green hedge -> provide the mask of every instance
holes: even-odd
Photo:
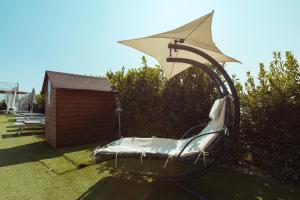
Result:
[[[118,93],[123,111],[122,116],[124,127],[123,131],[125,136],[152,136],[175,137],[179,137],[190,127],[198,124],[200,120],[208,119],[208,113],[211,105],[215,94],[215,90],[209,78],[198,69],[193,67],[181,73],[169,81],[166,80],[159,66],[149,67],[145,63],[143,67],[131,69],[125,72],[125,69],[117,72],[108,72],[107,76],[118,91]]]
[[[258,167],[263,170],[268,174],[274,177],[287,179],[295,181],[299,181],[300,169],[300,69],[297,61],[291,52],[286,52],[285,59],[282,59],[280,53],[274,53],[274,58],[269,67],[269,71],[266,71],[265,67],[261,62],[257,83],[255,83],[253,76],[248,72],[248,79],[244,86],[244,90],[240,92],[241,100],[242,117],[241,122],[241,130],[239,142],[242,153],[250,154],[252,158],[251,162]]]
[[[245,84],[241,84],[234,76],[233,78],[240,96],[241,104],[241,127],[239,139],[233,154],[236,160],[246,160],[244,155],[248,155],[246,161],[260,168],[264,173],[274,177],[297,181],[300,174],[300,140],[299,136],[300,130],[300,69],[297,61],[291,52],[286,52],[286,57],[283,61],[279,53],[274,53],[274,59],[271,63],[268,72],[261,63],[257,82],[249,72],[248,79]],[[149,68],[146,61],[143,57],[143,67],[114,72],[108,71],[107,76],[119,92],[118,94],[123,110],[123,121],[124,127],[123,131],[126,136],[147,136],[180,137],[184,131],[208,118],[208,113],[213,102],[217,97],[216,91],[209,77],[197,68],[192,67],[167,81],[159,67]]]

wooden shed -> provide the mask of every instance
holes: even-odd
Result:
[[[45,99],[45,118],[46,116],[45,133],[47,142],[54,148],[84,144],[97,142],[115,137],[115,100],[109,80],[101,78],[63,73],[50,71],[46,71],[42,89]]]

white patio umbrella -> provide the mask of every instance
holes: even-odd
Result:
[[[16,105],[15,107],[17,93],[17,89],[14,89],[13,94],[12,105],[12,109],[14,113],[16,110]]]
[[[129,46],[145,53],[157,59],[162,68],[165,73],[167,79],[169,79],[181,72],[190,67],[190,64],[178,63],[171,63],[166,61],[170,54],[170,51],[168,47],[168,43],[174,43],[174,40],[183,40],[185,45],[191,46],[200,50],[206,53],[212,57],[219,62],[240,62],[230,57],[225,55],[218,49],[214,43],[212,38],[211,27],[212,22],[213,12],[212,12],[180,27],[170,31],[146,37],[135,39],[120,41],[119,43]],[[181,50],[176,51],[178,52],[173,53],[172,57],[185,58],[190,59],[206,64],[208,63],[208,61],[193,53]]]
[[[8,113],[10,106],[11,102],[10,104],[11,101],[10,94],[6,94],[4,101],[5,101],[6,107],[6,113]]]
[[[33,110],[33,105],[37,103],[35,91],[34,87],[33,89],[30,96],[30,103],[29,101],[30,105],[30,111],[32,114]]]
[[[5,100],[4,98],[7,107],[6,112],[8,113],[10,109],[13,109],[14,93],[10,92],[4,92],[6,95]]]

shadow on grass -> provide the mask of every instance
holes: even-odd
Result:
[[[47,141],[38,141],[40,142],[31,143],[9,148],[0,149],[0,167],[3,167],[12,165],[38,161],[46,159],[49,159],[62,156],[67,153],[71,153],[71,152],[84,150],[89,151],[88,147],[89,149],[91,145],[87,146],[86,145],[80,146],[63,148],[55,150],[50,147],[46,142]],[[2,135],[2,137],[6,137],[7,133],[6,135]]]
[[[26,136],[41,135],[45,133],[45,129],[41,126],[35,126],[23,127],[23,130],[21,134],[17,134],[20,132],[20,127],[12,125],[8,126],[7,127],[6,132],[8,133],[6,134],[1,134],[1,136],[3,139],[19,137],[24,136]],[[11,129],[8,129],[9,128]]]
[[[46,132],[43,130],[41,131],[23,131],[21,135],[16,134],[18,133],[8,134],[3,134],[2,137],[3,139],[12,138],[26,136],[41,135],[42,135]]]
[[[278,200],[287,200],[300,199],[300,189],[287,183],[283,184],[269,180],[265,180],[237,172],[232,170],[221,168],[217,168],[204,176],[180,183],[185,186],[204,197],[208,199],[225,200],[267,200],[271,199]],[[148,199],[161,199],[159,200],[169,199],[182,200],[180,199],[191,200],[195,199],[195,198],[177,187],[171,182],[165,182],[154,180],[150,180],[143,177],[134,176],[129,173],[117,171],[112,167],[114,162],[106,162],[99,165],[99,176],[105,176],[79,197],[78,200],[99,199],[108,199],[112,200],[127,199],[141,199],[160,184],[162,186]]]
[[[25,130],[44,130],[44,127],[42,126],[36,125],[38,126],[27,126],[26,128],[26,126],[22,129]],[[8,129],[5,131],[10,132],[17,131],[19,130],[19,126],[14,125],[8,126],[6,127],[11,129]]]
[[[112,200],[119,199],[128,199],[132,200],[137,199],[143,199],[140,197],[142,197],[151,190],[151,184],[143,182],[135,182],[131,180],[121,178],[117,177],[105,177],[98,182],[87,191],[81,196],[77,199],[79,200],[98,199],[108,199]]]
[[[91,187],[76,200],[80,200],[107,199],[114,200],[129,199],[133,200],[138,199],[143,199],[149,194],[155,191],[148,200],[155,199],[159,199],[163,200],[168,199],[176,199],[180,200],[183,199],[187,200],[192,199],[190,200],[196,199],[184,191],[179,189],[173,182],[167,181],[163,181],[153,180],[146,177],[142,177],[133,175],[124,171],[120,172],[116,171],[114,168],[110,167],[103,169],[103,165],[99,170],[99,174],[103,174],[108,170],[110,175],[103,178]],[[202,187],[198,182],[192,189],[199,193]],[[239,198],[229,198],[233,200]],[[183,185],[191,185],[190,183]],[[211,199],[216,199],[214,198],[208,198]]]
[[[123,172],[120,172],[111,167],[111,163],[105,162],[99,165],[98,172],[99,176],[105,176],[102,178],[79,197],[77,200],[100,199],[112,199],[110,200],[119,199],[140,199],[146,194],[151,191],[152,184],[142,179]]]

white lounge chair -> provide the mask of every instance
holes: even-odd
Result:
[[[134,157],[147,158],[147,157],[154,158],[167,158],[166,164],[170,160],[175,159],[196,158],[195,163],[202,154],[204,162],[205,160],[205,156],[208,155],[206,151],[207,147],[222,133],[226,133],[226,128],[224,125],[225,119],[226,105],[228,105],[226,102],[230,100],[229,96],[224,98],[216,100],[213,105],[209,114],[211,120],[203,130],[197,134],[189,138],[176,140],[177,139],[160,138],[154,137],[150,138],[146,138],[132,137],[122,138],[111,143],[103,147],[97,147],[94,151],[94,157],[96,162],[107,160],[119,157]]]
[[[18,127],[18,129],[17,134],[20,135],[24,132],[23,131],[24,127],[41,126],[44,126],[45,124],[45,120],[41,119],[39,120],[25,120],[14,122],[13,125]]]
[[[22,116],[24,117],[16,117],[16,122],[21,122],[25,120],[37,120],[44,121],[45,119],[45,117],[41,116],[24,116],[26,117]]]
[[[43,113],[31,113],[30,112],[26,113],[18,114],[21,116],[45,116],[45,114]]]

